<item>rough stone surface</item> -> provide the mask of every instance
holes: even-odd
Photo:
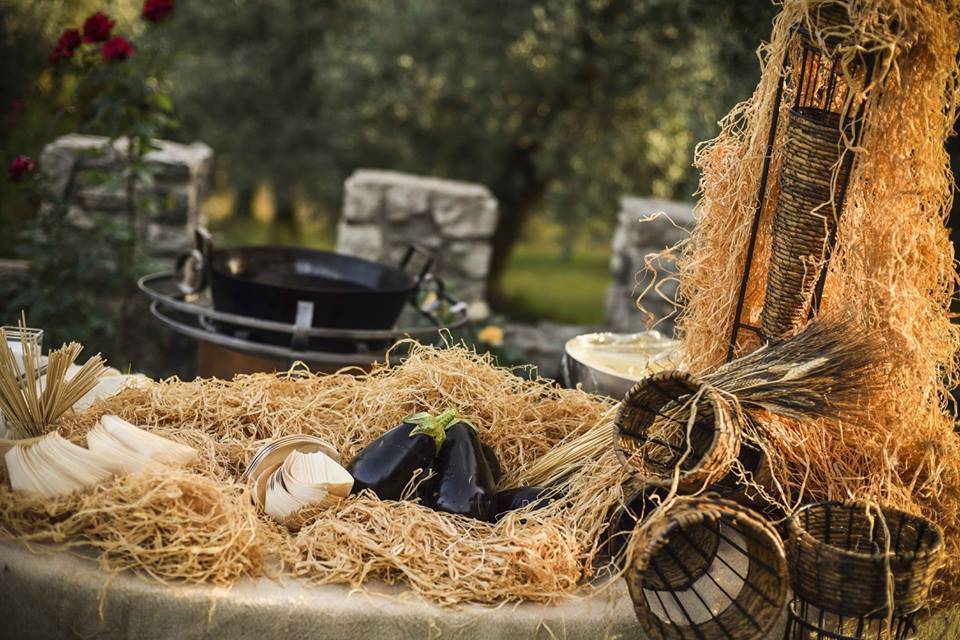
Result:
[[[673,314],[677,290],[677,281],[669,279],[677,273],[672,261],[661,258],[651,258],[650,262],[657,272],[657,290],[645,290],[652,280],[652,275],[647,270],[647,258],[687,238],[695,223],[692,204],[649,198],[623,197],[617,225],[612,240],[612,255],[610,263],[613,282],[608,290],[605,311],[606,325],[609,330],[620,332],[634,332],[646,329],[648,321],[657,322],[656,328],[667,335],[672,334],[674,327]],[[638,297],[645,312],[638,308]]]
[[[156,140],[157,149],[146,155],[146,162],[154,172],[154,183],[149,190],[138,184],[133,195],[136,200],[152,195],[157,205],[157,214],[143,223],[145,247],[148,255],[157,258],[167,258],[186,249],[191,244],[192,230],[202,222],[199,206],[208,186],[213,158],[211,147],[199,142],[186,145],[164,140]],[[116,187],[106,185],[103,178],[123,169],[127,141],[122,138],[111,144],[106,137],[71,134],[59,138],[45,147],[41,155],[40,164],[43,175],[46,206],[63,201],[70,208],[69,221],[81,227],[90,220],[89,213],[125,215],[129,205],[127,194],[119,179]]]
[[[490,244],[482,241],[459,241],[451,242],[448,249],[442,257],[442,265],[451,272],[457,271],[466,278],[483,279],[488,275],[492,251]]]
[[[535,324],[508,323],[504,324],[504,344],[523,355],[522,361],[536,366],[541,376],[561,381],[561,362],[566,342],[578,335],[602,330],[598,327],[559,324],[543,321]]]
[[[433,211],[433,217],[445,236],[453,238],[481,238],[491,235],[495,230],[498,219],[497,201],[481,197],[445,195],[436,196]]]
[[[490,242],[498,221],[497,202],[488,189],[482,185],[378,170],[357,170],[345,183],[343,211],[338,230],[338,252],[389,264],[399,264],[410,244],[417,244],[435,255],[434,273],[444,281],[456,296],[468,303],[472,317],[479,319],[489,315],[486,293],[492,250]]]
[[[430,201],[430,191],[417,185],[396,184],[386,191],[386,209],[387,219],[396,222],[407,220],[412,217],[429,213]]]
[[[338,244],[337,248],[339,252],[375,261],[381,259],[383,247],[383,230],[376,224],[362,225],[352,225],[341,222],[338,232]],[[391,256],[388,262],[395,263]]]
[[[345,181],[345,193],[343,211],[343,219],[352,223],[372,222],[378,219],[383,201],[383,189],[376,185],[368,185],[362,184],[356,179],[356,174]]]

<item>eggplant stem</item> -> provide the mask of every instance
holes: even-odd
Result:
[[[433,439],[438,453],[445,439],[446,427],[459,417],[456,409],[448,409],[436,417],[426,413],[419,413],[408,417],[404,421],[418,425],[408,434],[411,438],[417,435],[427,435]]]
[[[440,426],[445,429],[448,426],[455,420],[459,417],[458,410],[450,408],[452,409],[448,409],[439,415],[436,419]]]

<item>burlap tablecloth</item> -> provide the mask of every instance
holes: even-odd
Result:
[[[465,606],[445,609],[425,602],[398,588],[375,587],[376,594],[353,592],[346,586],[310,586],[298,580],[242,579],[230,589],[192,585],[164,585],[124,571],[112,576],[101,570],[93,560],[38,547],[32,551],[16,542],[1,542],[0,547],[0,638],[55,640],[61,638],[160,640],[210,638],[265,640],[275,638],[320,639],[456,638],[460,639],[529,638],[591,639],[596,638],[642,638],[623,581],[613,584],[607,592],[588,598],[569,598],[553,605],[527,603],[497,607]]]

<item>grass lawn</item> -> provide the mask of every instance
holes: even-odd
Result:
[[[609,266],[610,252],[609,247],[593,246],[579,248],[569,262],[563,262],[558,248],[525,242],[521,242],[514,250],[503,277],[503,289],[505,308],[501,311],[510,318],[529,321],[543,319],[564,323],[587,324],[602,324],[606,291],[611,281]]]
[[[609,245],[591,244],[578,247],[571,260],[563,262],[558,244],[522,239],[513,252],[504,275],[503,286],[504,301],[496,311],[510,319],[526,321],[549,320],[563,323],[586,324],[602,324],[606,290],[610,283],[609,261],[610,255]],[[219,246],[233,246],[251,244],[297,245],[329,250],[335,246],[335,229],[320,223],[302,223],[298,229],[253,219],[211,216],[211,229]]]

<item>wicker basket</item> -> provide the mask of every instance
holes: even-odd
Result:
[[[910,615],[926,603],[930,586],[942,560],[944,544],[941,530],[931,521],[891,508],[874,509],[862,502],[824,502],[805,506],[797,511],[788,523],[789,538],[787,548],[791,563],[794,593],[806,602],[836,614],[870,617],[886,616],[888,601],[888,570],[893,579],[894,616]],[[889,531],[889,553],[885,551]]]
[[[648,483],[657,486],[670,486],[678,469],[680,485],[685,487],[706,486],[725,476],[739,451],[740,436],[720,392],[685,373],[677,371],[657,372],[637,383],[625,396],[616,420],[614,446],[623,465],[637,473]]]
[[[805,318],[810,298],[818,278],[823,259],[826,242],[837,217],[830,202],[835,169],[842,156],[840,125],[838,114],[812,108],[790,109],[787,123],[782,164],[779,181],[779,192],[773,218],[771,255],[765,300],[761,318],[762,331],[770,338],[788,337]],[[838,179],[838,184],[844,181],[842,174]]]
[[[889,626],[886,618],[868,618],[839,615],[819,608],[795,597],[788,606],[788,618],[783,640],[908,640],[915,637],[917,628],[912,615],[892,620]]]
[[[666,639],[737,640],[764,638],[781,615],[788,589],[787,566],[782,542],[774,529],[753,512],[728,500],[699,498],[683,501],[647,530],[642,545],[624,574],[639,623],[649,637]]]

